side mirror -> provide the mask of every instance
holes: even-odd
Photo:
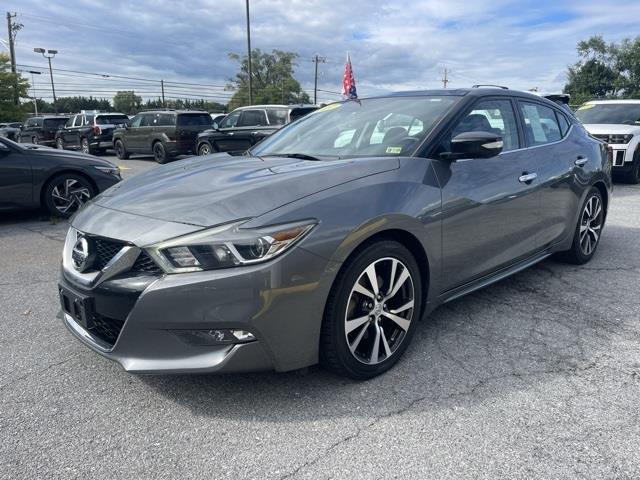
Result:
[[[465,158],[491,158],[500,154],[503,149],[503,141],[502,137],[494,133],[479,131],[465,132],[458,135],[451,140],[451,152],[445,152],[441,153],[440,157],[445,160],[453,161]]]

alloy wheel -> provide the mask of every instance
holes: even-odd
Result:
[[[208,155],[211,153],[211,149],[208,144],[204,144],[200,147],[199,152],[199,154],[202,155]]]
[[[594,195],[586,202],[581,218],[580,229],[580,246],[583,254],[589,256],[595,249],[599,240],[601,232],[603,220],[603,215],[602,202],[598,196]]]
[[[414,304],[415,300],[414,283],[410,272],[406,265],[396,258],[386,257],[372,262],[359,276],[349,295],[345,317],[345,334],[348,347],[352,355],[362,363],[370,365],[380,364],[393,355],[403,341],[409,329],[415,309]]]
[[[82,153],[89,154],[90,152],[88,141],[87,139],[82,139],[81,142],[81,149]]]
[[[32,142],[30,143],[35,144],[37,145],[38,143],[38,138],[36,137],[32,137]]]
[[[70,178],[64,178],[53,187],[51,195],[55,209],[62,214],[69,214],[75,211],[91,198],[91,192],[89,188],[76,179]]]

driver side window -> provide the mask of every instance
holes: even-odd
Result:
[[[501,136],[504,143],[503,152],[508,152],[519,148],[519,143],[516,119],[511,101],[507,99],[481,100],[475,104],[472,108],[453,128],[442,144],[442,151],[451,151],[451,140],[459,134],[469,132],[487,132],[496,134]]]
[[[232,128],[236,126],[238,122],[238,120],[241,114],[241,111],[237,111],[231,113],[225,117],[224,118],[221,123],[220,126],[221,129],[228,128]]]

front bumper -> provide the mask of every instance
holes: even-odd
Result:
[[[629,149],[627,144],[611,144],[608,146],[612,149],[613,157],[613,162],[614,172],[619,172],[631,170],[633,164],[634,156],[635,152],[631,149]]]
[[[331,282],[324,279],[328,261],[301,248],[295,247],[281,257],[264,264],[213,271],[159,276],[141,286],[140,281],[115,278],[104,282],[93,290],[80,289],[63,270],[60,285],[95,297],[96,314],[106,317],[120,317],[123,323],[115,342],[109,343],[80,326],[70,315],[61,311],[59,316],[69,331],[80,341],[96,352],[119,363],[126,371],[138,373],[161,373],[238,372],[268,370],[286,371],[315,364],[318,359],[318,342],[324,306]],[[255,335],[256,341],[231,345],[201,346],[188,344],[172,332],[179,330],[211,330],[224,328],[244,329]]]

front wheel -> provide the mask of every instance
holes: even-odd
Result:
[[[580,212],[579,220],[575,230],[571,249],[560,254],[561,258],[569,263],[580,265],[589,262],[595,254],[600,240],[604,223],[604,205],[602,196],[599,190],[595,187],[591,187],[582,205]]]
[[[630,172],[628,172],[625,178],[626,182],[632,184],[640,184],[640,154],[635,154],[633,164]]]
[[[210,145],[207,143],[202,143],[198,148],[198,155],[202,156],[203,155],[208,155],[212,153],[212,149]]]
[[[87,154],[91,154],[91,151],[88,140],[87,138],[82,138],[81,141],[81,149],[82,153]]]
[[[64,148],[63,142],[61,138],[57,138],[56,141],[56,145],[57,149],[61,150],[65,149]]]
[[[38,138],[39,137],[36,136],[32,137],[31,142],[33,144],[34,144],[38,145],[39,143]]]
[[[413,256],[406,247],[395,241],[385,240],[368,246],[358,253],[344,265],[335,282],[326,305],[320,340],[320,362],[326,368],[338,374],[361,380],[368,379],[383,373],[394,365],[405,351],[414,333],[419,317],[423,290],[418,266]]]
[[[46,208],[52,215],[67,218],[77,211],[87,201],[96,195],[96,191],[92,184],[84,177],[73,173],[66,173],[54,177],[47,185],[44,196],[45,204]]]

